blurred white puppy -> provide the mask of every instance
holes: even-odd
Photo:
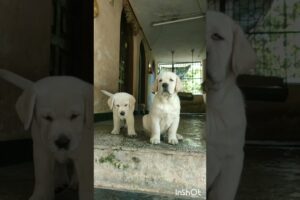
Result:
[[[150,143],[155,144],[160,144],[160,139],[161,133],[168,132],[168,143],[173,144],[178,144],[178,139],[182,139],[182,136],[178,135],[177,131],[180,119],[180,102],[179,98],[177,94],[182,88],[182,84],[180,78],[174,73],[170,72],[166,72],[161,74],[157,77],[153,86],[153,92],[156,92],[151,109],[149,114],[143,117],[143,126],[147,133],[151,133]]]
[[[241,92],[236,84],[236,77],[241,74],[256,66],[256,56],[254,51],[247,40],[241,28],[229,17],[217,12],[209,11],[207,14],[207,28],[206,32],[207,50],[207,77],[206,81],[207,97],[207,120],[206,124],[207,140],[207,182],[208,200],[234,200],[238,188],[241,172],[242,172],[244,155],[243,150],[245,140],[246,120],[243,97]]]
[[[109,108],[114,111],[113,112],[113,117],[114,127],[111,133],[114,134],[118,134],[120,133],[121,123],[124,122],[126,123],[128,131],[128,136],[136,136],[136,134],[134,124],[134,114],[135,102],[136,102],[135,98],[131,95],[127,93],[123,92],[113,94],[108,92],[104,90],[100,90],[106,95],[109,96],[108,103]]]
[[[54,200],[55,181],[60,180],[60,185],[66,181],[70,184],[74,184],[74,180],[78,178],[79,190],[79,200],[93,200],[93,134],[92,130],[93,122],[93,105],[92,86],[74,77],[60,76],[48,77],[40,80],[34,83],[11,72],[0,69],[0,77],[14,84],[24,90],[22,95],[18,99],[16,105],[16,110],[25,128],[31,130],[33,142],[35,185],[33,193],[29,200]],[[75,169],[75,174],[71,177],[67,177],[67,164],[72,159]],[[63,177],[69,180],[61,180]],[[56,173],[66,172],[63,174]]]

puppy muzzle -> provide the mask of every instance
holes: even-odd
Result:
[[[62,149],[67,150],[68,150],[70,145],[70,140],[67,136],[63,135],[60,135],[54,142],[56,146],[59,150],[64,150]]]
[[[169,85],[167,83],[163,83],[162,85],[163,93],[165,93],[170,94],[169,89]]]

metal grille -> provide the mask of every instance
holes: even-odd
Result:
[[[258,58],[258,63],[255,72],[255,74],[267,76],[274,76],[286,78],[288,82],[300,82],[300,61],[298,57],[300,50],[300,0],[233,0],[210,0],[209,5],[210,9],[217,10],[223,8],[223,12],[230,16],[239,23],[248,36],[249,40],[256,51]]]
[[[201,86],[203,81],[203,75],[202,77],[203,71],[203,66],[201,62],[191,62],[189,63],[175,63],[174,66],[175,71],[174,71],[180,78],[183,84],[183,91],[186,92],[196,95],[202,94],[202,90]],[[164,64],[160,63],[162,64],[158,64],[159,68],[159,72],[172,71],[172,64]]]

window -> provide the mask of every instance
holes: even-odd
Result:
[[[199,95],[202,94],[203,71],[203,66],[202,62],[197,62],[191,63],[178,63],[174,64],[174,72],[179,76],[182,81],[183,85],[183,92],[187,92],[192,93],[195,95]],[[172,64],[158,64],[159,73],[162,72],[168,71],[172,71]]]
[[[254,73],[258,75],[267,76],[274,76],[284,78],[289,83],[300,83],[300,61],[299,57],[300,53],[300,28],[299,24],[300,20],[300,0],[227,0],[222,2],[227,4],[224,7],[225,9],[225,13],[233,17],[234,20],[238,21],[248,35],[249,40],[256,51],[258,58],[258,62]],[[209,0],[210,9],[216,9],[220,7],[217,0]]]

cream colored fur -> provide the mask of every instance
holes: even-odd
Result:
[[[240,74],[248,71],[255,66],[256,60],[256,56],[240,26],[235,23],[232,19],[220,13],[209,11],[207,14],[207,28],[206,32],[207,50],[207,77],[206,84],[207,94],[206,98],[207,108],[207,120],[206,124],[207,142],[207,184],[208,200],[234,200],[238,188],[240,177],[242,171],[244,154],[243,149],[245,141],[246,122],[245,107],[242,94],[236,83],[236,77]]]
[[[54,200],[55,181],[62,179],[67,174],[57,176],[56,172],[63,172],[66,168],[66,163],[72,160],[76,171],[71,180],[60,180],[61,185],[67,181],[71,184],[78,179],[79,200],[93,200],[93,107],[93,103],[92,86],[76,78],[64,76],[65,77],[48,77],[40,80],[34,83],[11,72],[0,69],[0,77],[16,85],[24,90],[22,94],[17,101],[16,106],[16,110],[23,124],[25,129],[30,129],[33,141],[33,149],[35,184],[33,193],[29,200]],[[69,143],[68,148],[60,148],[56,145],[56,141],[62,136],[69,138]]]
[[[155,144],[159,144],[161,134],[167,132],[168,136],[168,143],[173,144],[178,144],[178,139],[182,139],[183,136],[177,135],[177,131],[180,119],[180,102],[179,98],[177,94],[182,88],[182,84],[180,78],[174,73],[170,72],[166,72],[161,74],[157,77],[153,86],[153,92],[156,93],[153,101],[151,109],[149,114],[143,117],[143,126],[146,132],[150,134],[150,143]],[[164,90],[163,84],[167,84],[168,88]]]
[[[104,90],[101,91],[106,95],[109,96],[108,103],[109,108],[113,111],[113,117],[114,127],[111,133],[114,134],[118,134],[120,133],[120,129],[122,126],[122,122],[124,122],[127,126],[128,132],[127,130],[128,136],[135,136],[137,135],[135,131],[134,122],[134,114],[135,102],[136,102],[135,98],[131,95],[127,93],[123,92],[113,94],[108,92]]]

